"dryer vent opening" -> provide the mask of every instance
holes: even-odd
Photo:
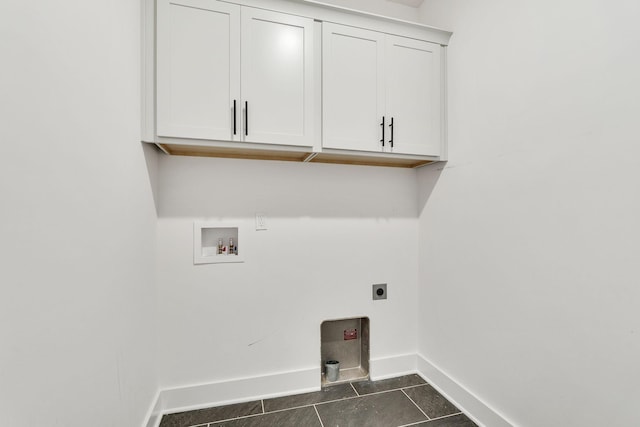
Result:
[[[370,333],[369,318],[364,317],[324,321],[321,326],[321,341],[322,387],[353,381],[369,379],[369,339]],[[339,367],[336,376],[336,363]]]

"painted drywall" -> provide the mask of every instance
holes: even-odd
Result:
[[[415,171],[378,168],[233,160],[171,158],[162,156],[160,163],[158,242],[159,332],[160,382],[163,389],[309,369],[320,368],[320,323],[328,319],[371,316],[371,358],[381,358],[416,352],[417,227]],[[241,264],[193,266],[193,222],[204,220],[242,227],[240,250],[247,262]],[[418,21],[418,9],[380,0],[370,1],[334,0],[327,3],[413,21]],[[372,303],[371,284],[389,282],[390,296],[387,301]],[[270,230],[256,232],[255,212],[266,212]]]
[[[106,426],[141,426],[157,391],[155,363],[155,211],[146,163],[154,165],[153,150],[144,155],[140,141],[140,3],[127,0],[103,2],[70,1],[64,3],[44,1],[6,1],[0,2],[0,50],[3,58],[0,70],[0,138],[2,150],[0,164],[0,425],[16,427],[43,425],[54,427]]]
[[[418,8],[405,5],[384,0],[322,0],[321,3],[331,4],[347,8],[366,12],[408,21],[418,22],[420,17]]]
[[[370,320],[372,359],[416,352],[417,218],[415,171],[401,169],[259,161],[161,156],[160,163],[158,239],[159,335],[160,379],[162,388],[185,386],[315,368],[320,372],[320,326],[323,320],[368,316]],[[239,252],[246,258],[244,264],[215,264],[193,265],[193,225],[195,220],[240,226]],[[388,300],[373,302],[371,285],[375,283],[388,283]],[[268,231],[255,231],[255,212],[266,213]]]
[[[534,2],[427,0],[421,11],[424,22],[455,31],[448,49],[450,162],[420,170],[420,306],[419,351],[449,375],[519,426],[640,426],[640,417],[635,404],[640,398],[640,311],[639,228],[640,208],[640,140],[638,136],[640,52],[639,3],[634,1],[538,1]]]

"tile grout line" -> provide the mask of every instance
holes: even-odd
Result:
[[[401,389],[410,389],[424,386],[429,385],[430,387],[430,384],[426,383],[421,383],[423,384],[418,384],[409,386],[401,387]]]
[[[338,399],[331,400],[327,401],[304,405],[296,407],[288,408],[289,409],[295,409],[313,405],[322,405],[335,402],[360,398],[366,398],[364,397],[379,395],[399,391],[403,391],[402,387],[401,388],[393,389],[370,393],[361,395],[354,389],[357,395],[355,396],[349,396]],[[276,412],[281,411],[287,409],[283,409],[276,411],[271,412]]]
[[[292,407],[271,411],[269,413],[274,413],[311,406],[313,406],[318,414],[316,406],[317,405],[332,403],[344,400],[348,400],[387,393],[400,390],[406,395],[402,387],[360,395],[351,382],[350,385],[356,394],[356,396],[349,396],[337,399]],[[264,407],[264,400],[261,398],[262,410],[262,414],[253,414],[225,419],[189,426],[190,427],[212,427],[213,424],[226,422],[239,419],[251,418],[267,414]],[[403,388],[413,388],[428,385],[428,383],[419,384],[405,387]],[[438,419],[460,414],[461,412],[453,414],[433,419]],[[416,424],[409,424],[406,426],[414,425]],[[416,403],[409,398],[414,404]],[[427,415],[428,420],[432,420],[428,417]]]
[[[284,408],[282,409],[273,410],[267,413],[266,410],[264,413],[252,414],[241,416],[220,420],[209,423],[212,424],[226,422],[241,419],[251,418],[263,415],[272,414],[292,410],[304,408],[311,406],[315,406],[316,404],[333,403],[341,400],[352,399],[356,398],[358,396],[348,397],[324,402],[312,403],[304,405]],[[207,425],[202,423],[201,425],[191,426],[188,427],[204,427]]]
[[[427,382],[423,382],[423,383],[411,385],[394,387],[389,389],[380,391],[362,394],[363,395],[359,394],[353,385],[353,383],[350,383],[350,384],[358,396],[365,396],[383,393],[393,391],[420,387],[422,386],[431,385]]]
[[[257,414],[253,414],[225,419],[214,421],[209,423],[208,426],[211,427],[215,424],[224,423],[231,421],[243,419],[247,418],[251,418],[261,416],[266,414],[259,413]],[[198,427],[205,426],[205,424],[201,424],[203,425],[191,426],[194,427]],[[273,411],[276,412],[281,412],[279,411]]]
[[[433,420],[430,420],[426,421],[420,421],[408,424],[405,424],[397,427],[408,427],[417,426],[426,422],[428,426],[428,423]]]
[[[371,393],[363,395],[359,395],[357,391],[354,389],[356,396],[348,396],[336,399],[313,403],[304,404],[299,406],[293,406],[276,410],[273,410],[267,413],[265,410],[264,414],[267,414],[285,411],[294,409],[298,409],[311,406],[328,404],[337,402],[345,400],[349,400],[388,393],[400,390],[401,391],[403,389],[394,389]],[[247,415],[249,416],[237,417],[242,418],[252,417],[260,414]],[[230,420],[223,420],[228,422]],[[216,422],[222,422],[221,420]]]
[[[423,423],[428,423],[432,421],[435,421],[463,414],[462,412],[458,412],[456,413],[447,415],[431,419],[427,421],[420,421],[412,423],[399,426],[400,427],[408,427],[415,426],[419,425]]]
[[[344,398],[328,401],[315,403],[314,405],[320,405],[337,402],[338,401],[355,399],[360,398],[364,398],[370,396],[378,395],[392,392],[400,390],[398,389],[391,389],[393,390],[388,390],[377,392],[361,395],[344,397]],[[307,405],[303,405],[306,406],[310,406],[311,404]]]
[[[439,417],[431,419],[434,420],[438,420],[447,418],[452,417],[458,415],[465,415],[461,412],[457,412],[455,413],[446,415]]]
[[[353,385],[353,384],[351,381],[349,384],[356,394],[356,396],[358,396],[359,398],[360,395]]]
[[[324,401],[313,403],[304,404],[299,406],[294,406],[286,408],[271,411],[268,413],[280,412],[292,409],[298,409],[306,407],[318,405],[338,402],[344,400],[355,399],[362,396],[348,396],[346,397]],[[267,414],[266,411],[265,414]]]
[[[428,423],[432,420],[427,420],[429,421],[420,421],[408,424],[405,424],[397,427],[408,427],[415,426],[419,425],[423,423]]]
[[[368,396],[381,394],[396,391],[400,391],[406,388],[410,388],[419,387],[417,386],[408,386],[406,387],[402,387],[394,388],[386,390],[368,393],[363,394],[359,394],[355,397],[364,397]],[[357,390],[356,393],[358,393]],[[423,385],[425,384],[420,384]]]
[[[427,420],[431,420],[431,419],[418,405],[405,391],[404,389],[401,389],[402,393],[414,404],[427,419]]]
[[[316,405],[314,403],[313,407],[320,422],[321,427],[324,427],[323,421],[322,420],[317,409]]]
[[[213,424],[222,423],[242,419],[255,417],[265,415],[264,409],[264,405],[262,402],[263,413],[244,415],[215,421],[189,426],[187,427],[212,427]],[[283,409],[281,410],[272,411],[272,413],[285,411],[289,409]],[[296,408],[291,408],[294,409]]]
[[[230,421],[252,418],[257,417],[264,415],[267,415],[267,413],[263,413],[261,414],[254,414],[219,420],[213,422],[195,425],[188,427],[211,427],[215,424],[224,423]],[[320,422],[322,427],[325,427],[320,417],[315,404],[311,404],[309,405],[282,409],[269,412],[268,414],[271,414],[281,412],[313,406],[313,407]],[[330,402],[336,402],[340,400],[346,400],[344,399],[339,399]],[[329,402],[321,402],[324,403],[331,403]]]

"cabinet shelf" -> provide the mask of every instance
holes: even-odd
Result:
[[[314,153],[307,151],[258,150],[251,148],[229,148],[200,145],[166,144],[157,143],[162,151],[170,155],[227,158],[287,161],[317,163],[344,164],[355,165],[412,168],[418,167],[438,161],[440,159],[433,157],[422,157],[407,155],[390,154],[386,153],[380,154],[361,152],[356,153],[335,151],[331,152]]]

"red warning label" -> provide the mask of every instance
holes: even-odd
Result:
[[[357,339],[357,329],[355,328],[351,329],[344,330],[344,340],[352,340]]]

